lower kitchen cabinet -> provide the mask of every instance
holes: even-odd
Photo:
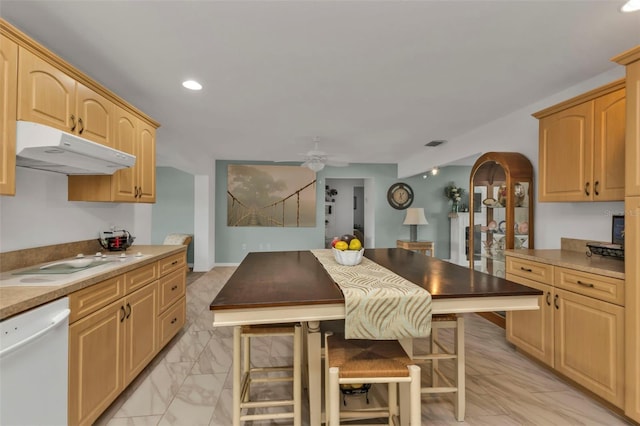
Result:
[[[90,425],[95,421],[184,325],[186,320],[186,253],[183,252],[133,270],[70,294],[69,359],[69,393],[68,422],[73,425]]]
[[[624,407],[624,308],[619,306],[556,288],[554,299],[555,313],[554,319],[555,349],[555,369],[567,377],[584,386],[604,399],[618,407]]]
[[[69,330],[69,396],[68,421],[70,425],[90,425],[117,397],[124,388],[123,363],[124,356],[125,328],[121,325],[125,315],[124,308],[121,301],[117,301],[82,319],[70,325]]]
[[[507,279],[544,291],[539,300],[540,309],[536,311],[508,311],[506,326],[507,340],[524,352],[548,365],[564,376],[618,407],[624,407],[624,309],[618,290],[624,289],[624,281],[533,261],[507,256]],[[619,302],[610,304],[609,300]]]

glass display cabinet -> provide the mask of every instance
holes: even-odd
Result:
[[[470,215],[468,251],[474,255],[468,255],[470,268],[501,277],[505,276],[504,250],[516,248],[534,248],[533,183],[533,169],[529,160],[520,153],[508,152],[489,152],[481,156],[475,163],[471,170],[470,183],[473,192],[469,196],[470,211],[476,213]],[[504,315],[497,313],[503,319],[496,322],[504,327]]]

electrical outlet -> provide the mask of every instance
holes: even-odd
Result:
[[[259,250],[262,251],[263,249],[263,243],[259,243]]]
[[[267,251],[270,251],[271,249],[271,245],[270,243],[266,243],[266,247]]]
[[[246,251],[247,249],[247,245],[246,243],[242,243],[241,247],[243,251]]]

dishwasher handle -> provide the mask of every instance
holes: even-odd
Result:
[[[67,308],[62,311],[53,317],[51,321],[50,325],[35,333],[19,342],[16,343],[0,351],[0,357],[5,356],[24,346],[30,342],[38,338],[47,333],[54,328],[65,321],[69,317],[70,313],[70,309]]]

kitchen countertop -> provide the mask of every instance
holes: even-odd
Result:
[[[47,263],[32,265],[28,267],[0,273],[0,320],[7,318],[43,304],[68,295],[74,292],[110,278],[151,263],[174,254],[187,250],[185,245],[155,245],[149,246],[137,245],[128,250],[126,255],[131,256],[138,252],[144,255],[139,258],[134,258],[120,264],[114,263],[106,267],[100,266],[64,275],[55,275],[56,285],[44,285],[40,284],[32,286],[20,283],[16,286],[6,286],[18,281],[15,277],[29,277],[36,281],[40,278],[43,282],[46,278],[52,278],[52,275],[14,275],[15,272],[19,272],[23,270],[37,268]],[[120,254],[120,252],[110,252],[111,256]]]
[[[606,276],[625,280],[624,261],[622,260],[595,255],[589,257],[583,252],[555,249],[512,249],[510,250],[505,250],[505,255],[539,262],[556,266],[565,267],[581,271]]]

